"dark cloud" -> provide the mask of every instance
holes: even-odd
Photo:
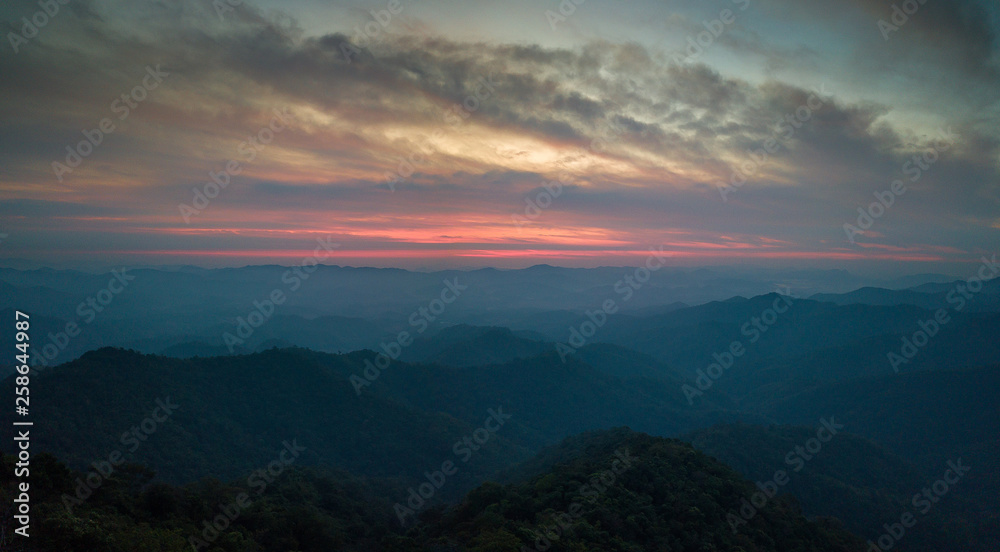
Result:
[[[804,240],[817,247],[902,172],[905,162],[935,139],[923,135],[926,122],[913,118],[913,105],[861,98],[868,83],[834,80],[826,96],[782,76],[806,66],[856,64],[855,79],[890,88],[909,103],[910,92],[943,109],[924,112],[954,124],[957,143],[918,180],[881,230],[897,239],[932,244],[927,220],[946,228],[966,224],[965,242],[977,245],[1000,209],[995,94],[997,60],[996,9],[981,3],[928,1],[888,44],[873,28],[886,3],[854,0],[790,7],[789,0],[764,0],[741,20],[747,27],[722,36],[719,46],[769,60],[765,78],[759,81],[707,63],[677,63],[643,43],[591,40],[575,48],[451,40],[442,36],[391,34],[372,44],[341,31],[309,37],[294,20],[241,6],[220,20],[209,2],[189,1],[138,6],[121,14],[84,2],[59,21],[59,31],[40,36],[21,55],[0,57],[1,162],[5,168],[2,216],[93,218],[136,215],[139,194],[160,202],[138,226],[170,228],[179,201],[190,201],[191,188],[236,155],[237,145],[267,121],[274,106],[294,106],[302,120],[279,137],[199,223],[237,226],[236,211],[286,214],[327,209],[338,214],[418,217],[462,212],[503,217],[523,206],[523,196],[568,167],[577,167],[579,185],[569,187],[550,213],[563,223],[639,234],[680,228]],[[781,23],[824,17],[846,7],[874,18],[862,43],[872,50],[832,62],[818,46],[780,44],[751,23],[770,7],[782,15]],[[154,91],[82,167],[77,180],[57,188],[48,165],[109,113],[109,104],[142,80],[146,66],[158,63],[172,73],[168,85]],[[784,134],[777,122],[819,103],[726,205],[714,187],[768,140]],[[426,146],[425,158],[392,194],[382,177],[403,158]],[[447,125],[445,113],[483,92],[484,78],[490,91],[459,126]],[[971,98],[944,96],[940,92],[964,83],[938,82],[956,74],[968,79]],[[515,143],[502,153],[481,145],[492,140]],[[38,199],[54,191],[71,194],[66,202]],[[278,227],[295,217],[258,223]],[[444,136],[436,143],[426,137],[437,130]]]

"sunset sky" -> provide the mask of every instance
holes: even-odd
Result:
[[[608,1],[560,2],[423,0],[236,2],[203,0],[144,2],[71,0],[34,33],[23,24],[43,8],[21,0],[0,6],[5,36],[0,54],[0,229],[0,260],[24,259],[52,266],[143,264],[234,266],[263,263],[292,264],[313,252],[317,238],[330,236],[342,246],[326,263],[410,268],[628,265],[662,244],[680,266],[752,263],[962,273],[961,267],[997,252],[1000,232],[1000,13],[996,0],[897,2],[914,13],[894,12],[890,0],[758,0]],[[879,192],[892,206],[875,205],[871,226],[860,228],[858,208],[871,209]],[[200,207],[196,191],[216,196]],[[726,188],[740,170],[746,182]],[[906,187],[903,194],[892,194],[894,179]],[[210,172],[229,185],[217,190]],[[544,202],[537,212],[525,200]]]

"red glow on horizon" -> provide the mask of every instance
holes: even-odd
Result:
[[[124,255],[163,257],[216,257],[258,259],[278,258],[282,259],[320,257],[324,260],[349,259],[423,259],[430,261],[463,258],[490,259],[536,259],[540,260],[557,259],[617,259],[629,257],[646,257],[652,254],[649,249],[604,250],[514,249],[456,249],[338,249],[331,252],[320,250],[318,254],[314,249],[224,250],[135,250],[114,252]],[[801,251],[749,250],[749,246],[740,246],[738,255],[716,249],[695,251],[664,249],[662,255],[679,259],[737,259],[742,258],[804,260],[883,260],[928,262],[945,260],[942,256],[916,252],[873,253],[869,251]]]

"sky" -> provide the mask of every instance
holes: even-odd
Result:
[[[0,6],[4,37],[0,53],[0,263],[29,262],[61,267],[126,264],[233,266],[264,263],[295,264],[313,254],[318,238],[340,243],[325,264],[418,268],[630,265],[662,247],[677,265],[754,265],[856,268],[872,272],[942,272],[958,274],[996,253],[1000,227],[1000,9],[994,0],[858,0],[510,1],[407,0],[242,2],[238,0],[78,1],[48,5],[18,0]]]

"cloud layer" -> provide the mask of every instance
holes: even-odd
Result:
[[[326,23],[295,8],[241,5],[219,17],[211,2],[72,2],[15,51],[10,43],[0,59],[0,167],[0,231],[10,234],[2,255],[52,261],[97,255],[115,261],[225,263],[294,257],[318,235],[334,234],[343,246],[343,264],[500,265],[625,263],[651,246],[665,244],[680,262],[895,261],[962,263],[994,250],[1000,228],[997,9],[985,3],[928,1],[887,35],[878,25],[894,16],[882,1],[843,0],[814,7],[775,0],[661,7],[636,3],[633,11],[653,10],[660,20],[619,36],[630,18],[589,3],[534,42],[506,35],[522,16],[545,22],[544,10],[499,21],[494,32],[473,40],[443,14],[448,4],[404,10],[373,39],[356,32],[375,17],[361,10]],[[8,6],[6,35],[23,33],[22,13]],[[875,216],[877,193],[895,199],[868,226],[858,209]],[[897,179],[905,185],[905,194],[884,195]],[[730,9],[732,23],[714,22]]]

